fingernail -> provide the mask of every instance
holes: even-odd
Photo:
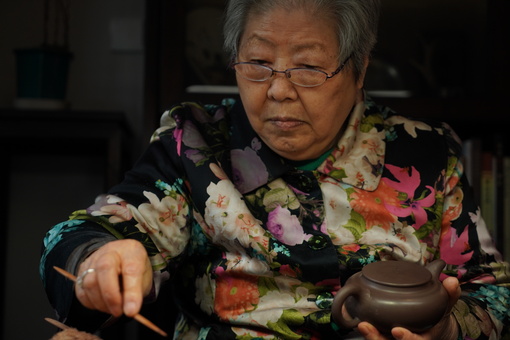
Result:
[[[401,329],[394,329],[392,332],[393,337],[394,337],[398,340],[402,339],[404,335],[404,331]]]
[[[359,332],[364,336],[366,336],[370,333],[370,329],[369,329],[368,325],[364,324],[360,324],[359,326],[358,324],[358,328],[357,326]]]
[[[136,303],[132,302],[126,302],[125,306],[124,307],[124,313],[129,316],[132,316],[136,314],[137,312],[136,307],[137,309]]]

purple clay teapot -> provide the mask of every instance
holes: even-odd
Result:
[[[415,333],[422,333],[440,321],[446,312],[448,303],[448,294],[439,280],[439,276],[446,263],[441,260],[435,260],[424,267],[418,264],[404,261],[381,261],[368,264],[359,272],[350,277],[336,295],[332,307],[332,315],[334,322],[345,328],[354,328],[362,321],[366,321],[372,324],[382,333],[390,334],[392,327],[404,327]],[[344,304],[352,319],[346,319],[342,317],[342,308]]]

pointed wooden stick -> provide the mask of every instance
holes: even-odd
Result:
[[[63,330],[65,330],[71,328],[71,327],[64,324],[56,320],[49,318],[44,318],[46,321],[55,326]]]
[[[168,334],[146,318],[139,314],[136,314],[133,318],[140,323],[164,337],[168,337]],[[60,274],[74,282],[76,282],[77,278],[76,276],[58,267],[54,266],[53,268]]]

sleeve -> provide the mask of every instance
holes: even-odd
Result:
[[[99,196],[95,203],[86,209],[74,212],[67,221],[59,224],[50,229],[44,239],[40,264],[40,274],[50,302],[54,309],[59,320],[89,332],[94,330],[105,321],[108,316],[86,310],[77,301],[74,295],[74,284],[55,271],[53,267],[58,266],[73,273],[84,258],[107,242],[114,240],[128,238],[138,240],[145,246],[152,264],[156,279],[168,278],[167,272],[172,270],[172,266],[177,266],[189,239],[189,214],[188,193],[179,158],[175,150],[178,144],[171,129],[162,129],[134,167],[126,175],[124,181],[110,190],[107,194]],[[95,321],[83,321],[91,317],[92,313]],[[157,281],[156,288],[160,287]]]
[[[447,125],[444,132],[449,144],[450,154],[445,186],[445,196],[440,243],[440,256],[447,264],[444,274],[457,277],[461,283],[462,295],[458,303],[454,306],[453,313],[459,327],[459,339],[499,339],[507,332],[510,319],[510,289],[509,264],[503,261],[501,255],[495,247],[472,193],[463,169],[460,141]]]

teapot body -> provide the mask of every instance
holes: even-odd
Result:
[[[355,274],[349,278],[345,284],[336,295],[332,312],[334,320],[343,327],[350,328],[354,327],[361,321],[366,321],[372,324],[382,333],[389,333],[393,327],[404,327],[415,333],[421,333],[438,323],[445,314],[448,303],[448,294],[438,279],[439,273],[431,273],[425,268],[417,264],[393,261],[388,265],[384,265],[384,262],[373,263],[371,267]],[[346,320],[342,318],[341,308],[344,303],[347,311],[354,319]],[[397,275],[403,275],[407,277],[398,278]]]

